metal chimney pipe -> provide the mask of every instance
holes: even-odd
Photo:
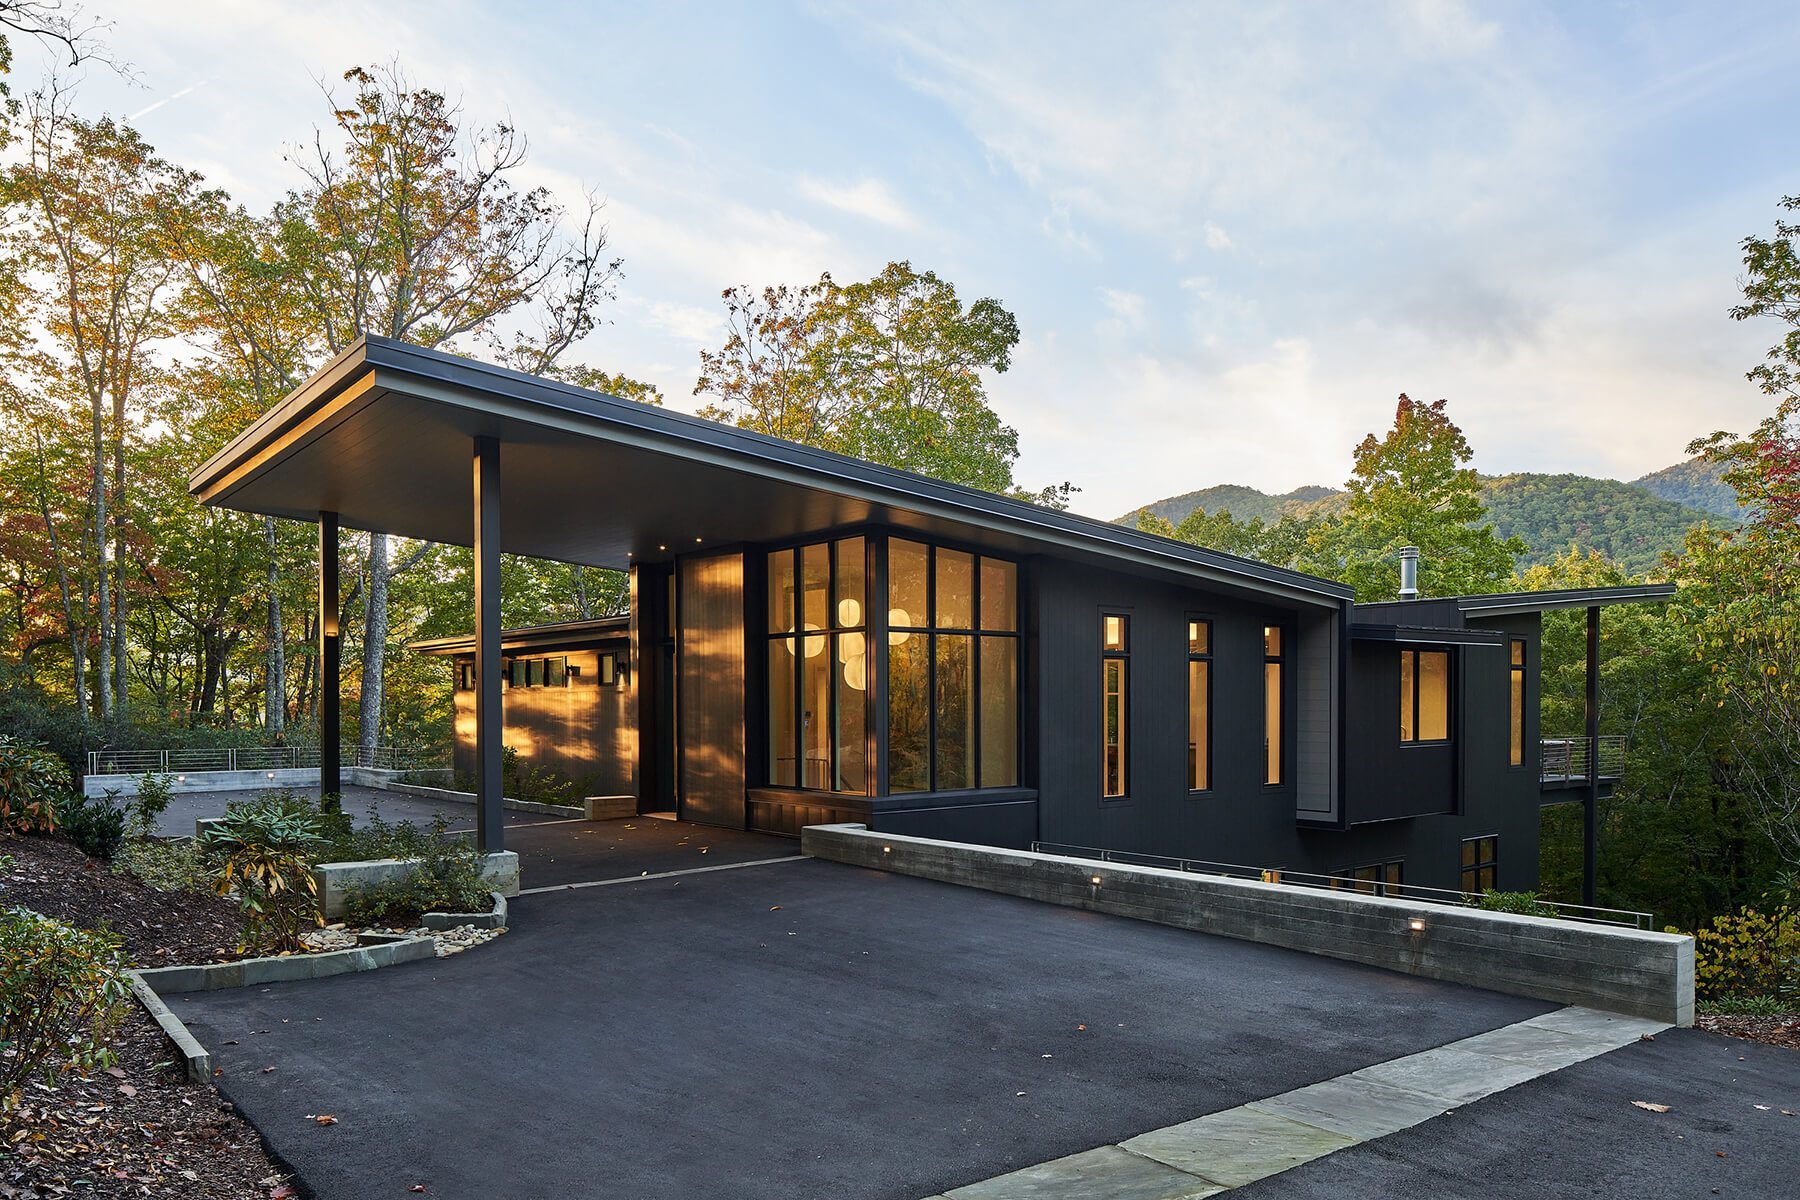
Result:
[[[1415,546],[1404,546],[1399,550],[1400,562],[1400,576],[1399,599],[1403,601],[1413,601],[1419,599],[1418,580],[1418,571],[1419,549]]]

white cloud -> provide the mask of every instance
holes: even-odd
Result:
[[[1209,220],[1203,223],[1203,235],[1206,246],[1210,249],[1219,250],[1232,248],[1234,244],[1232,240],[1225,230],[1213,221]]]
[[[803,195],[828,207],[881,224],[908,230],[918,224],[917,219],[883,181],[867,177],[849,184],[835,182],[804,176],[799,182],[799,189]]]
[[[1097,290],[1103,304],[1119,321],[1131,326],[1141,325],[1144,320],[1147,302],[1144,296],[1131,292],[1102,286]]]

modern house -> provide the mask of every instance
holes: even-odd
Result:
[[[857,820],[884,831],[1010,846],[1048,843],[1352,877],[1372,888],[1394,883],[1471,890],[1536,886],[1539,803],[1573,794],[1592,803],[1606,785],[1596,728],[1556,743],[1549,786],[1537,727],[1540,612],[1582,606],[1665,599],[1667,586],[1359,604],[1329,581],[451,356],[371,337],[348,350],[199,469],[189,485],[202,502],[320,523],[322,662],[335,671],[338,524],[475,547],[476,631],[460,645],[443,642],[458,671],[459,754],[476,780],[481,842],[499,847],[502,737],[568,741],[553,752],[603,764],[642,811],[673,811],[688,820],[794,835],[806,824]],[[497,568],[502,551],[630,571],[630,614],[609,625],[502,631]],[[326,692],[324,746],[336,747],[336,697]]]

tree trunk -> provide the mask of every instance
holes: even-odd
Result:
[[[127,629],[126,625],[128,600],[125,579],[127,558],[124,546],[126,508],[125,473],[123,451],[125,436],[124,387],[115,383],[113,405],[113,485],[111,527],[113,546],[114,577],[113,582],[112,655],[115,674],[114,718],[121,724],[129,720]]]
[[[285,639],[279,589],[280,580],[277,556],[278,539],[275,517],[265,517],[264,524],[268,555],[266,568],[267,602],[267,642],[265,672],[265,730],[273,737],[280,739],[285,733],[286,682]]]
[[[114,713],[112,668],[113,644],[110,622],[111,604],[111,584],[110,542],[108,538],[106,468],[104,417],[100,401],[96,394],[91,406],[92,412],[92,519],[93,548],[97,561],[96,584],[96,607],[99,624],[98,671],[97,688],[102,720],[110,724]]]
[[[573,569],[577,604],[580,620],[593,620],[593,611],[586,584],[586,568],[578,563]]]
[[[386,640],[388,632],[388,591],[389,569],[387,536],[382,533],[371,533],[365,596],[358,748],[358,763],[374,761],[374,750],[380,739],[383,701]]]

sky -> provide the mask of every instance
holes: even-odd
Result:
[[[261,210],[298,179],[283,155],[331,119],[323,91],[353,65],[398,61],[418,82],[458,99],[471,122],[511,121],[531,141],[523,182],[548,186],[572,208],[597,193],[625,273],[605,323],[571,357],[659,384],[674,406],[692,410],[699,352],[724,340],[724,287],[866,278],[900,258],[952,280],[965,301],[991,295],[1017,315],[1023,336],[1010,370],[990,380],[990,402],[1020,432],[1020,484],[1075,483],[1075,510],[1110,518],[1156,498],[1227,482],[1276,491],[1345,479],[1354,443],[1391,423],[1396,395],[1447,400],[1485,472],[1566,471],[1628,479],[1677,461],[1693,436],[1752,425],[1769,406],[1744,377],[1780,331],[1726,316],[1741,286],[1741,239],[1772,231],[1780,197],[1800,193],[1799,7],[1789,4],[1276,3],[526,4],[91,0],[134,83],[93,67],[82,72],[81,108],[128,116],[160,151]],[[49,60],[18,44],[15,88]]]

